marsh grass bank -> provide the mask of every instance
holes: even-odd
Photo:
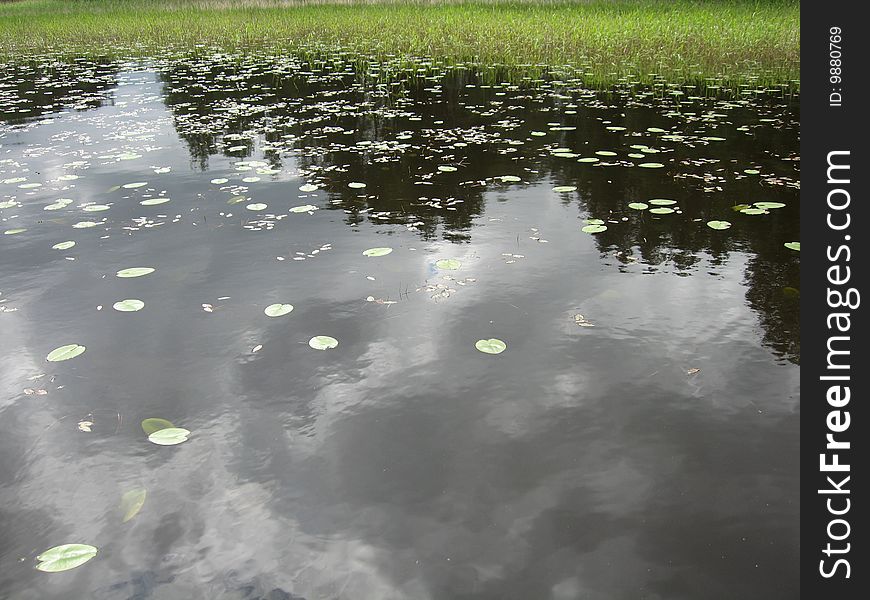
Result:
[[[15,58],[48,53],[95,55],[145,55],[159,52],[205,48],[236,51],[254,48],[272,51],[338,47],[368,55],[425,57],[448,63],[472,62],[516,66],[531,64],[578,65],[589,79],[605,83],[625,76],[643,80],[655,73],[677,83],[715,78],[728,83],[794,84],[799,78],[799,2],[612,1],[550,2],[539,1],[415,2],[404,0],[315,2],[259,0],[200,0],[159,2],[155,0],[24,0],[0,3],[0,56]]]

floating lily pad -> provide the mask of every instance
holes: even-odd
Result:
[[[217,185],[221,185],[227,183],[229,179],[225,178],[215,178],[210,181],[210,183]]]
[[[279,317],[288,314],[294,310],[294,306],[290,304],[275,303],[268,306],[263,310],[265,314],[270,317]]]
[[[578,163],[595,163],[600,162],[600,159],[595,157],[584,157],[577,160]]]
[[[141,310],[145,305],[143,301],[138,299],[124,299],[113,304],[113,308],[118,311],[125,312],[133,312]]]
[[[607,230],[609,228],[605,225],[599,224],[590,224],[581,228],[581,231],[592,234],[599,233]]]
[[[801,245],[799,241],[794,241],[792,242],[788,242],[784,243],[784,246],[789,249],[792,250],[796,251],[800,251],[801,247]]]
[[[86,205],[82,210],[86,212],[100,212],[111,209],[110,205],[99,204]]]
[[[363,255],[369,257],[378,257],[387,255],[391,253],[393,249],[389,247],[378,247],[372,248],[363,251]]]
[[[754,203],[754,206],[760,209],[767,210],[773,209],[777,209],[785,207],[786,205],[785,203],[768,201],[764,201],[762,202],[758,202]]]
[[[255,211],[260,211],[265,210],[268,206],[267,204],[263,203],[251,203],[246,206],[247,211],[248,210]]]
[[[440,259],[435,263],[437,268],[443,270],[458,270],[461,266],[461,262],[456,259]]]
[[[677,204],[676,200],[668,199],[652,199],[648,201],[649,204],[657,206],[671,206]]]
[[[756,175],[760,174],[760,171],[755,169],[745,169],[743,172],[748,175]]]
[[[648,204],[640,202],[633,202],[628,204],[628,207],[635,210],[645,210],[649,207]]]
[[[36,558],[39,563],[36,567],[40,571],[52,573],[66,571],[78,567],[92,559],[98,553],[98,549],[94,546],[83,544],[64,544],[52,548],[40,554]]]
[[[60,250],[65,250],[74,247],[77,243],[74,241],[65,241],[53,245],[51,249]]]
[[[308,193],[309,192],[313,192],[317,190],[319,186],[312,184],[305,184],[299,187],[300,191]]]
[[[125,189],[135,189],[147,185],[147,182],[135,182],[131,183],[123,184],[121,187]]]
[[[492,354],[499,354],[506,349],[506,343],[500,339],[492,338],[490,339],[484,339],[478,340],[475,344],[476,349],[483,353]]]
[[[116,276],[122,278],[132,278],[144,276],[149,274],[155,271],[155,269],[150,267],[134,267],[121,270],[116,273]]]
[[[349,184],[348,182],[348,187],[354,189],[362,189],[367,187],[367,184],[360,182],[350,182]]]
[[[89,228],[97,226],[99,223],[91,221],[81,221],[72,225],[73,228]]]
[[[521,182],[522,180],[520,177],[511,175],[505,175],[500,177],[501,181],[504,182],[512,183]]]
[[[57,348],[53,350],[47,355],[46,360],[50,362],[58,362],[68,360],[76,357],[85,352],[86,348],[85,346],[77,344],[69,344]]]
[[[438,170],[444,172],[453,172],[457,171],[457,168],[453,166],[445,165],[441,165],[437,167]]]
[[[553,191],[557,193],[568,193],[573,192],[577,190],[577,186],[557,186],[553,188]]]
[[[311,338],[308,343],[311,348],[318,350],[325,350],[335,348],[339,344],[338,340],[330,336],[317,335]]]
[[[732,210],[737,211],[741,211],[745,209],[751,208],[751,205],[747,204],[738,204],[733,206],[732,205]]]
[[[128,491],[123,494],[121,499],[120,508],[122,515],[122,523],[126,523],[135,517],[141,509],[146,499],[147,491],[143,488]]]
[[[601,150],[603,151],[596,151],[595,154],[600,156],[609,157],[617,156],[617,153],[612,151],[607,151]]]
[[[174,427],[161,429],[149,435],[148,440],[155,444],[167,446],[180,444],[187,440],[191,432],[187,429]]]
[[[171,199],[166,197],[161,197],[159,198],[155,198],[143,200],[140,203],[140,205],[147,206],[152,206],[164,204],[170,202]]]
[[[160,430],[174,427],[174,424],[167,420],[160,418],[146,418],[141,423],[141,427],[146,435],[150,435]]]
[[[712,220],[707,222],[707,226],[715,230],[723,230],[727,229],[731,227],[731,223],[727,221],[716,220]]]
[[[768,211],[762,208],[751,207],[749,208],[745,208],[740,210],[741,213],[748,215],[756,215],[769,214]]]
[[[652,209],[648,212],[655,214],[662,215],[674,213],[674,209],[667,207],[657,207]]]
[[[306,205],[296,206],[289,209],[289,212],[294,213],[300,213],[311,212],[317,210],[317,207],[313,205],[307,204]]]
[[[6,235],[13,235],[21,233],[27,231],[27,229],[25,228],[16,228],[14,229],[10,229],[3,232]]]
[[[638,167],[643,168],[653,169],[662,168],[665,166],[664,164],[655,162],[649,162],[645,163],[642,163],[638,164]]]

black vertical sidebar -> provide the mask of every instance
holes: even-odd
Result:
[[[862,15],[866,7],[860,2],[815,2],[801,2],[801,509],[801,594],[808,599],[855,600],[868,597],[870,532],[867,527],[870,441],[870,411],[866,408],[870,362],[864,302],[870,303],[870,295],[863,297],[870,238],[867,186],[869,177],[867,119],[870,110],[864,79],[870,75],[870,24]]]

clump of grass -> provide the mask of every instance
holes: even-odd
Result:
[[[535,64],[579,66],[588,77],[604,82],[629,76],[643,80],[657,74],[671,81],[695,81],[712,78],[731,84],[749,81],[767,84],[793,82],[799,78],[799,3],[795,1],[613,0],[564,1],[530,0],[523,1],[319,0],[22,0],[0,4],[0,56],[18,57],[59,52],[65,54],[141,55],[206,47],[229,51],[245,50],[296,51],[314,46],[339,47],[366,55],[428,57],[447,63],[472,62],[513,66]]]

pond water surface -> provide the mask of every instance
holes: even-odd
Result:
[[[592,92],[570,78],[508,81],[496,70],[418,68],[404,74],[362,73],[342,57],[319,62],[215,56],[152,62],[36,61],[5,66],[0,91],[0,597],[14,599],[179,599],[773,599],[798,597],[799,252],[784,245],[798,240],[799,102],[776,90],[741,89],[731,93],[662,86]],[[97,557],[65,574],[37,571],[37,554],[66,542],[94,545]],[[152,444],[140,422],[162,418],[191,433],[179,446]],[[72,343],[87,349],[68,361],[47,362],[49,352]],[[480,352],[475,343],[494,337],[507,345],[499,355]],[[320,351],[308,344],[314,336],[331,336],[339,345]],[[141,278],[115,275],[132,266],[155,269]],[[264,314],[273,303],[294,306],[280,317]],[[122,496],[146,497],[137,513]],[[371,248],[392,249],[381,257],[363,255]]]

